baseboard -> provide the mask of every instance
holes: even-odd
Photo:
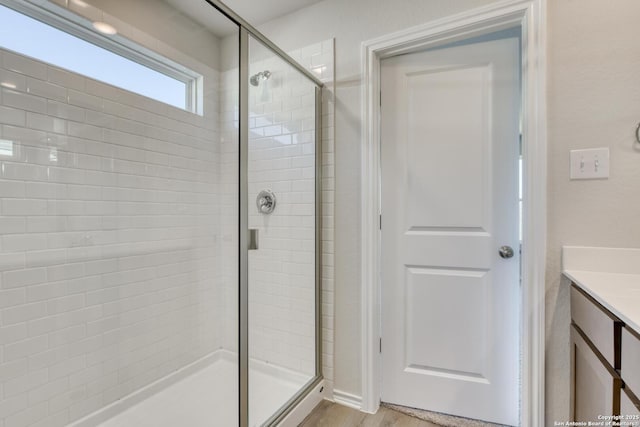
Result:
[[[317,384],[314,388],[302,401],[298,403],[294,409],[278,424],[278,427],[297,427],[313,410],[321,401],[328,398],[326,385],[324,380]]]
[[[362,405],[362,397],[357,395],[346,392],[340,390],[334,389],[333,392],[333,398],[334,402],[345,406],[360,410]]]

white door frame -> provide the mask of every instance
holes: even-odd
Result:
[[[545,90],[546,44],[545,22],[546,0],[505,0],[483,7],[364,42],[362,46],[362,68],[364,85],[362,104],[362,164],[361,235],[362,257],[361,263],[362,323],[362,411],[375,413],[380,405],[381,387],[381,369],[379,345],[381,335],[380,266],[380,182],[380,62],[385,58],[513,27],[521,27],[522,55],[522,109],[523,177],[523,222],[521,316],[522,359],[521,364],[521,427],[536,427],[544,424],[544,387],[545,329],[544,312],[546,237],[546,98]]]

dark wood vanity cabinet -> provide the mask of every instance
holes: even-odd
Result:
[[[571,411],[574,421],[596,421],[601,415],[617,415],[620,411],[620,398],[621,379],[606,362],[583,334],[572,324],[571,337],[572,348],[571,353],[572,370],[571,374],[572,388],[572,406]]]
[[[631,422],[637,421],[640,426],[640,402],[634,390],[640,391],[640,334],[624,325],[622,321],[576,285],[572,283],[571,290],[571,414],[573,421],[602,421],[602,416],[623,416],[620,420]]]

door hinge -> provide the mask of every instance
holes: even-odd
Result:
[[[383,339],[379,338],[379,353],[382,353],[382,340]]]
[[[379,228],[381,231],[382,227],[382,215],[379,215]]]
[[[382,106],[382,93],[380,90],[379,97],[380,106]]]

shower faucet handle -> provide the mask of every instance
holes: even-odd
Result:
[[[276,197],[274,193],[269,190],[262,190],[258,195],[256,200],[256,204],[259,212],[266,215],[270,214],[274,211],[276,204]]]

